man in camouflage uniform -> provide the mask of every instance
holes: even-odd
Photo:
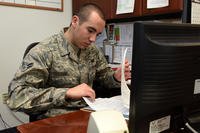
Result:
[[[82,7],[78,13],[72,17],[71,25],[66,32],[63,31],[41,42],[31,49],[25,57],[19,69],[15,75],[9,86],[9,96],[7,103],[10,108],[14,110],[22,111],[28,114],[32,115],[36,114],[38,119],[57,115],[76,110],[87,105],[85,103],[82,99],[83,96],[89,97],[94,100],[95,98],[95,92],[92,88],[94,78],[95,79],[100,82],[103,86],[107,88],[120,87],[121,73],[120,67],[115,73],[108,65],[103,55],[94,44],[97,35],[101,33],[105,26],[105,20],[102,12],[99,8],[92,4],[89,4]],[[130,71],[128,61],[125,65],[126,69],[125,73],[126,79],[130,78]]]

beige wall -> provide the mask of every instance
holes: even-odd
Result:
[[[42,10],[32,9],[26,8],[14,7],[4,6],[0,5],[0,87],[1,93],[7,91],[7,87],[9,83],[20,64],[24,52],[27,45],[35,41],[39,41],[44,39],[51,35],[60,31],[62,27],[67,26],[70,24],[71,17],[72,13],[72,0],[64,0],[64,11],[62,12]],[[8,123],[13,126],[20,124],[7,112],[7,108],[2,105],[2,101],[0,101],[0,112]],[[0,129],[2,128],[2,124],[0,120]],[[26,120],[26,116],[24,119]]]

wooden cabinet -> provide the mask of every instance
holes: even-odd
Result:
[[[112,0],[72,0],[72,3],[73,13],[77,12],[78,10],[81,6],[82,5],[88,3],[93,3],[97,5],[103,10],[105,14],[105,18],[107,19],[111,19],[111,12],[112,14],[111,5]]]
[[[183,11],[183,0],[169,0],[169,6],[160,8],[147,9],[147,0],[135,0],[134,10],[132,13],[116,14],[117,6],[117,0],[72,0],[73,8],[73,13],[77,11],[80,7],[82,5],[86,3],[94,3],[101,7],[105,14],[106,19],[108,20],[117,19],[130,18],[148,16],[159,15],[171,13],[175,13]]]
[[[164,14],[171,13],[175,13],[183,11],[183,0],[169,0],[169,6],[160,8],[147,9],[147,0],[143,0],[143,5],[142,12],[143,16],[150,15],[155,15]]]
[[[141,16],[142,10],[142,5],[141,0],[136,0],[135,5],[135,9],[133,13],[120,14],[116,14],[117,4],[117,0],[73,0],[72,3],[73,13],[77,12],[81,5],[88,3],[93,3],[97,5],[104,11],[106,19],[108,20],[112,19],[129,18],[136,16]]]
[[[91,2],[92,3],[93,3],[100,6],[100,7],[103,11],[105,13],[105,17],[106,19],[110,19],[111,18],[112,10],[111,9],[112,3],[110,3],[114,0],[90,0]]]
[[[77,13],[79,9],[82,5],[90,2],[90,0],[72,0],[72,10],[73,14]]]

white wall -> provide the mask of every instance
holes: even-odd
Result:
[[[0,93],[7,92],[7,87],[14,74],[18,68],[22,60],[22,57],[26,47],[31,43],[35,41],[40,41],[46,38],[55,33],[58,33],[64,26],[68,26],[70,23],[72,12],[72,0],[64,0],[64,11],[62,12],[42,10],[26,8],[14,7],[4,6],[0,5],[0,89]],[[6,106],[2,104],[2,101],[0,101],[0,112],[6,122],[12,126],[16,126],[16,125],[21,124],[11,116]],[[23,115],[19,117],[24,121],[27,122],[27,117]],[[0,120],[0,129],[4,128]]]

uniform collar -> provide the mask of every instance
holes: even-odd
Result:
[[[67,41],[64,37],[64,30],[61,30],[59,34],[61,39],[61,42],[58,42],[58,47],[60,51],[61,56],[65,56],[69,54],[68,46],[68,42]]]
[[[61,38],[62,36],[62,42],[58,44],[60,45],[58,46],[60,51],[61,56],[64,56],[69,55],[69,57],[76,61],[78,61],[78,57],[77,55],[79,51],[80,53],[80,49],[82,51],[81,49],[74,45],[69,42],[64,36],[64,30],[63,29],[60,33]]]

